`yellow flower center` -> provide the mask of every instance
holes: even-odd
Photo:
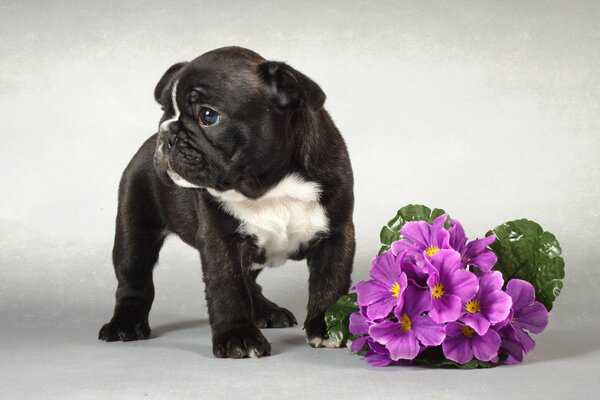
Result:
[[[432,294],[435,299],[438,299],[442,297],[444,293],[444,285],[441,283],[439,283],[434,285]]]
[[[461,327],[460,330],[463,335],[468,338],[471,338],[475,332],[472,328],[466,325],[465,325]]]
[[[431,257],[439,251],[440,249],[439,247],[435,246],[432,245],[425,249],[426,252],[429,257]]]
[[[412,322],[410,318],[407,314],[403,314],[400,323],[400,329],[405,332],[407,332],[411,330],[412,328]]]
[[[397,282],[390,288],[390,292],[392,293],[392,296],[397,298],[399,295],[399,293],[401,288],[399,283]]]
[[[466,303],[465,306],[466,311],[467,311],[472,314],[477,312],[481,311],[481,305],[479,301],[477,300],[473,300]]]

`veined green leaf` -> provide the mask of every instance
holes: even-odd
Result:
[[[504,223],[486,234],[488,235],[495,234],[498,239],[490,246],[499,259],[494,269],[501,272],[506,283],[513,278],[523,279],[531,283],[535,288],[537,300],[544,304],[547,309],[551,310],[553,302],[560,293],[563,286],[562,280],[565,276],[564,267],[564,261],[561,255],[561,248],[555,236],[543,230],[541,226],[535,222],[525,219],[520,219]]]
[[[329,338],[339,342],[345,346],[349,340],[353,339],[353,335],[349,332],[349,315],[359,310],[358,306],[356,304],[356,293],[350,293],[339,298],[337,302],[326,311],[325,316],[325,321]]]

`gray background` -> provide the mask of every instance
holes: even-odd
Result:
[[[598,388],[600,290],[598,266],[600,146],[600,4],[593,1],[444,2],[298,1],[272,2],[16,1],[0,1],[0,137],[0,398],[294,398],[410,398],[565,398],[595,398]],[[257,360],[213,360],[198,255],[175,238],[168,239],[155,274],[157,294],[151,320],[153,339],[141,342],[107,344],[96,341],[97,330],[111,315],[115,282],[110,259],[119,174],[140,144],[156,130],[161,111],[151,95],[158,79],[170,65],[227,44],[252,48],[267,58],[286,61],[317,81],[328,95],[326,105],[347,141],[355,173],[357,252],[353,281],[364,279],[378,244],[379,228],[405,203],[420,203],[443,208],[462,221],[472,238],[507,220],[528,216],[560,239],[567,267],[565,286],[535,353],[521,366],[467,372],[403,368],[373,369],[345,350],[310,350],[299,327],[264,331],[273,346],[273,357]],[[289,263],[260,276],[267,295],[303,319],[307,295],[305,263]]]

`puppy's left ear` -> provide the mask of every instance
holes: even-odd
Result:
[[[326,96],[322,89],[312,80],[305,75],[286,64],[282,62],[269,61],[264,63],[259,66],[259,73],[270,89],[275,102],[280,108],[289,109],[297,109],[306,105],[315,111],[321,109],[325,101]]]
[[[163,75],[157,84],[154,91],[154,97],[157,102],[162,105],[161,101],[164,90],[169,86],[174,75],[184,67],[184,66],[189,63],[185,62],[181,62],[171,66]]]

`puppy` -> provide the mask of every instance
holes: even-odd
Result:
[[[282,265],[287,259],[306,260],[310,271],[307,315],[304,325],[308,343],[314,347],[339,347],[337,343],[327,338],[323,312],[349,289],[355,246],[353,219],[353,175],[345,143],[323,105],[326,97],[321,88],[308,77],[282,62],[267,61],[253,51],[237,47],[228,47],[210,51],[191,61],[172,65],[158,82],[154,94],[164,113],[157,133],[143,144],[124,171],[120,184],[113,259],[118,284],[114,317],[99,331],[99,338],[106,341],[146,339],[150,334],[148,316],[154,298],[153,269],[166,236],[172,232],[199,251],[205,284],[214,356],[219,357],[257,357],[270,355],[270,345],[259,329],[294,326],[297,322],[291,312],[266,299],[255,279],[264,267]]]

